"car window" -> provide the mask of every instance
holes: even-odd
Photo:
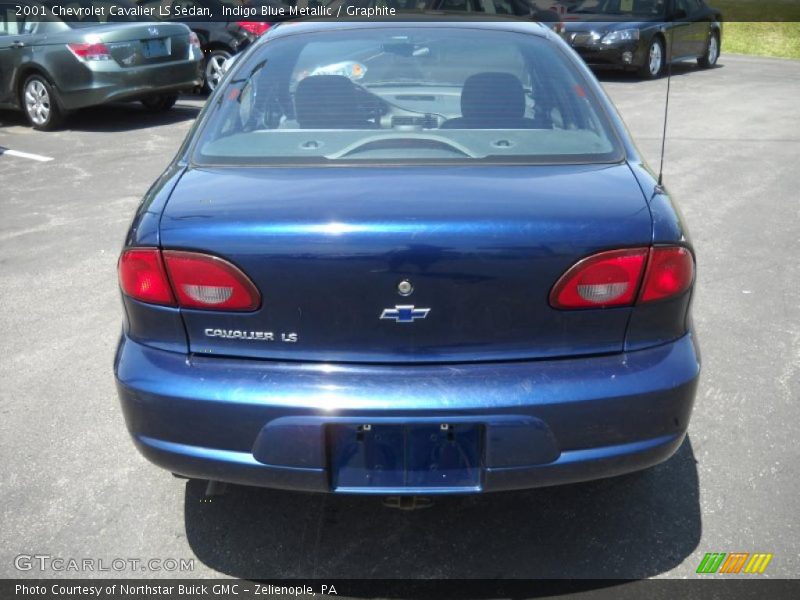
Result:
[[[435,2],[434,5],[437,10],[460,12],[473,12],[490,14],[509,15],[515,15],[514,8],[510,0],[442,0],[439,2]]]
[[[666,0],[583,0],[568,9],[568,12],[578,14],[584,13],[588,14],[592,13],[625,16],[634,16],[651,17],[663,15],[666,10]]]
[[[511,15],[515,14],[512,4],[509,0],[479,0],[479,4],[482,12],[485,12],[490,14]]]
[[[64,27],[63,22],[57,17],[51,13],[46,13],[39,16],[37,16],[35,21],[31,20],[26,20],[23,25],[22,28],[25,33],[35,34],[39,35],[62,31]]]
[[[458,12],[472,12],[475,10],[471,0],[441,0],[436,6],[436,10]]]
[[[18,15],[19,7],[6,5],[0,6],[0,35],[12,35],[41,34],[61,30],[63,26],[58,18],[52,14],[49,8],[43,5],[34,3],[29,3],[24,6],[29,12],[28,16]]]
[[[677,0],[677,8],[685,11],[687,15],[692,15],[699,11],[701,7],[700,3],[696,0]]]
[[[397,162],[437,160],[452,161],[573,162],[617,160],[620,154],[616,139],[603,114],[578,73],[554,44],[537,36],[501,31],[426,27],[362,29],[316,32],[312,35],[290,35],[274,40],[235,64],[229,90],[225,90],[203,126],[194,157],[197,163],[220,164],[332,163],[370,161]]]
[[[118,11],[118,7],[133,9],[134,4],[126,0],[47,0],[50,5],[58,5],[61,9],[60,14],[70,14],[61,20],[74,28],[89,27],[108,22],[128,22],[150,20],[131,13],[134,11]]]
[[[5,5],[0,5],[0,36],[7,35],[18,35],[21,31],[21,23],[16,15],[18,7]]]

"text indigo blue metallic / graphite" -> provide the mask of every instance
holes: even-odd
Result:
[[[378,35],[397,23],[299,23],[274,28],[242,57],[210,100],[183,149],[147,195],[134,220],[124,248],[173,249],[212,254],[239,268],[260,292],[260,308],[244,313],[146,303],[123,293],[126,321],[114,364],[126,424],[139,450],[155,464],[187,477],[308,491],[380,494],[461,493],[529,488],[611,476],[651,466],[672,456],[686,434],[701,367],[690,316],[691,288],[657,302],[567,310],[555,309],[547,299],[561,276],[582,259],[613,248],[692,247],[677,210],[641,159],[600,85],[565,43],[545,28],[528,22],[402,23],[408,30],[460,30],[531,37],[554,47],[602,112],[620,145],[621,157],[612,161],[501,162],[438,161],[397,164],[200,165],[193,160],[194,143],[240,75],[253,70],[261,49],[287,38],[346,28]],[[407,297],[397,291],[402,280],[414,285]]]

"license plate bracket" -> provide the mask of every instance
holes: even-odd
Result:
[[[422,493],[435,489],[474,491],[481,489],[480,475],[483,462],[484,428],[480,423],[437,423],[412,424],[372,423],[337,423],[328,427],[330,471],[334,490],[339,491],[372,489],[376,491],[407,491],[418,490]]]
[[[158,39],[144,40],[142,42],[142,55],[146,58],[156,58],[168,56],[170,53],[168,41],[166,38],[156,38]]]

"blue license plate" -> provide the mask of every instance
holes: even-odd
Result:
[[[156,39],[152,40],[146,40],[142,42],[142,53],[145,58],[156,58],[170,55],[169,54],[169,48],[166,39]]]
[[[479,491],[482,461],[483,425],[474,423],[372,424],[332,424],[328,430],[332,479],[333,488],[338,491],[373,489],[377,492],[384,491],[406,492],[418,489],[422,493],[433,488],[470,491]]]

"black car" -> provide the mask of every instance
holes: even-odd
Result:
[[[246,4],[241,0],[137,0],[138,5],[155,9],[154,16],[165,21],[185,23],[196,33],[200,41],[205,60],[204,67],[204,86],[209,92],[215,88],[224,72],[223,65],[226,60],[249,45],[271,27],[269,22],[248,21],[236,16],[224,17],[223,7],[232,8],[241,7]]]
[[[702,67],[710,67],[716,64],[720,54],[722,27],[721,12],[709,6],[702,0],[584,0],[571,7],[563,18],[562,35],[590,67],[615,67],[638,72],[643,78],[655,78],[661,75],[668,61],[697,60]]]

